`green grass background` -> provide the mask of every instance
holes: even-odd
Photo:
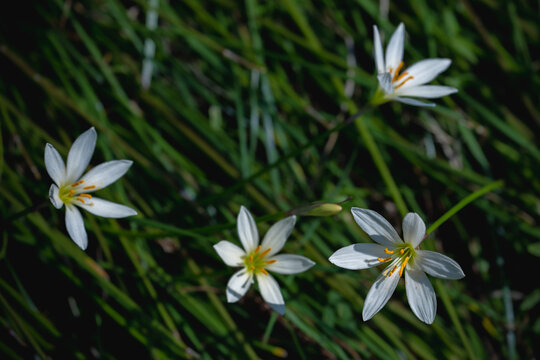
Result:
[[[139,216],[116,221],[84,214],[90,242],[84,253],[66,235],[63,212],[48,205],[14,221],[3,221],[0,249],[0,359],[113,359],[134,358],[269,359],[285,357],[292,359],[442,359],[532,358],[538,356],[533,346],[540,336],[538,275],[540,191],[539,171],[540,83],[538,53],[540,39],[538,2],[488,0],[384,2],[357,0],[72,1],[15,2],[0,15],[0,216],[4,219],[47,199],[50,182],[43,161],[44,143],[52,143],[64,157],[77,136],[93,125],[99,134],[92,165],[117,158],[135,161],[127,175],[98,195],[137,208]],[[506,185],[473,202],[432,234],[421,246],[443,252],[460,263],[467,277],[457,282],[431,279],[438,297],[438,316],[431,327],[420,322],[410,311],[402,282],[386,307],[368,323],[361,320],[363,301],[379,270],[347,271],[331,265],[326,259],[339,247],[370,240],[353,221],[349,211],[351,206],[374,208],[399,229],[402,218],[354,123],[328,133],[368,102],[377,86],[372,55],[372,24],[377,24],[387,39],[400,21],[406,25],[405,65],[427,57],[452,58],[452,67],[436,79],[436,83],[457,87],[460,93],[437,100],[438,107],[426,110],[390,102],[360,117],[376,142],[406,204],[430,225],[466,195],[500,178]],[[257,218],[261,235],[286,210],[317,201],[340,202],[352,196],[342,212],[329,218],[300,217],[284,251],[306,255],[318,264],[308,272],[294,276],[277,276],[288,308],[284,317],[273,314],[254,287],[238,304],[226,304],[225,285],[234,271],[223,263],[211,246],[223,238],[238,243],[235,221],[240,205],[246,205]],[[140,86],[143,62],[153,63],[150,87]],[[155,45],[155,55],[145,52],[145,43]],[[157,27],[153,28],[146,16],[157,16]]]

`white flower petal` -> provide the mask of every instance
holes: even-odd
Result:
[[[81,179],[85,181],[82,184],[78,186],[77,191],[86,193],[93,192],[106,187],[117,180],[127,172],[133,162],[129,160],[114,160],[112,161],[104,162],[88,171]],[[94,186],[94,188],[88,189],[86,188]]]
[[[409,75],[414,77],[408,81],[399,89],[403,91],[403,90],[425,84],[431,81],[438,75],[449,67],[451,63],[451,59],[432,58],[434,59],[428,59],[422,60],[414,64],[405,70],[403,71],[409,73]]]
[[[84,222],[80,212],[76,207],[71,205],[72,206],[66,206],[66,212],[65,221],[67,230],[72,240],[84,251],[87,247],[87,234],[84,226]]]
[[[377,70],[378,74],[382,74],[382,73],[386,72],[385,67],[383,56],[383,52],[382,45],[380,38],[380,35],[378,29],[376,25],[373,26],[374,36],[374,56]]]
[[[380,274],[376,281],[372,286],[367,294],[364,305],[362,315],[364,321],[371,319],[377,312],[381,310],[391,297],[400,279],[399,271],[396,269],[390,277],[387,277],[382,274]]]
[[[403,238],[405,242],[411,244],[413,248],[416,248],[423,240],[426,233],[426,229],[425,224],[418,214],[414,213],[408,213],[403,220]]]
[[[226,265],[231,266],[243,266],[243,258],[246,254],[243,249],[232,243],[225,240],[223,240],[213,246],[216,251],[225,263]]]
[[[400,64],[403,58],[404,44],[404,24],[400,23],[390,39],[386,49],[386,58],[385,63],[386,67],[386,71],[390,71],[391,68],[394,73],[397,68]]]
[[[269,261],[276,260],[276,262],[266,266],[266,270],[267,270],[281,274],[296,274],[301,273],[307,270],[316,264],[308,258],[303,256],[291,254],[280,254],[268,259]]]
[[[241,297],[243,297],[250,287],[253,280],[253,276],[243,269],[232,275],[227,285],[226,292],[228,302],[231,303],[237,302]]]
[[[414,314],[423,322],[429,324],[433,323],[436,314],[437,304],[435,293],[431,284],[425,273],[416,266],[407,266],[405,270],[405,283],[407,296],[409,304]]]
[[[393,248],[398,244],[402,243],[402,241],[393,227],[381,215],[374,211],[368,209],[364,209],[353,207],[351,210],[352,215],[357,223],[372,239],[385,247]]]
[[[247,254],[248,253],[254,250],[258,245],[259,239],[258,232],[255,221],[249,211],[242,205],[237,218],[237,229],[240,240]]]
[[[67,158],[66,178],[67,182],[73,183],[77,181],[87,167],[93,154],[96,142],[97,134],[94,128],[92,127],[79,136],[72,145]]]
[[[51,184],[49,191],[49,198],[51,202],[55,208],[59,209],[63,206],[63,202],[62,201],[59,197],[59,189],[55,184]]]
[[[334,252],[329,259],[330,262],[342,268],[354,270],[364,269],[380,265],[381,263],[377,258],[386,258],[390,256],[384,252],[385,247],[377,244],[371,244],[359,243],[344,247]]]
[[[379,84],[385,93],[386,94],[392,94],[394,93],[394,89],[392,81],[392,75],[388,72],[377,75],[377,77]]]
[[[404,103],[410,105],[421,107],[434,107],[437,105],[433,103],[426,103],[415,99],[409,98],[399,97],[395,96],[397,97],[393,97],[392,100],[396,100],[396,101]]]
[[[93,197],[90,199],[83,199],[85,203],[79,201],[75,201],[74,204],[95,215],[107,218],[122,218],[137,215],[137,211],[127,206],[112,202],[97,197]]]
[[[433,251],[425,250],[416,250],[417,256],[415,260],[415,265],[416,265],[425,272],[434,277],[445,279],[461,279],[465,276],[459,264],[450,258],[442,254]]]
[[[449,95],[459,91],[455,88],[446,86],[432,85],[419,85],[421,86],[410,87],[404,89],[400,88],[395,92],[396,96],[407,96],[425,98],[437,98]]]
[[[283,315],[285,311],[285,307],[283,298],[281,293],[280,288],[277,282],[271,275],[266,275],[261,273],[256,275],[260,291],[263,298],[272,308],[280,314]]]
[[[44,158],[46,169],[48,173],[51,178],[59,187],[62,186],[65,178],[66,171],[63,159],[55,148],[51,144],[47,143],[45,147]]]
[[[296,220],[296,216],[291,216],[286,218],[279,221],[270,227],[270,228],[265,235],[263,240],[261,244],[261,251],[264,251],[270,248],[271,249],[266,256],[271,256],[279,252],[283,247],[287,239],[290,235],[294,227]]]

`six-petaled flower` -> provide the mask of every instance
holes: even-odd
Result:
[[[402,275],[405,274],[405,284],[408,301],[413,313],[423,322],[430,324],[434,321],[437,305],[435,293],[430,282],[425,273],[444,279],[459,279],[465,276],[460,266],[453,260],[446,256],[436,252],[417,249],[425,236],[425,225],[421,218],[415,213],[408,213],[403,220],[403,241],[391,225],[380,215],[376,212],[368,209],[352,208],[351,211],[356,222],[377,244],[361,243],[350,245],[335,252],[328,260],[334,264],[343,268],[356,270],[369,268],[385,263],[386,267],[370,289],[365,300],[362,316],[364,321],[369,320],[387,303],[394,291]]]
[[[114,160],[103,163],[93,168],[81,177],[88,165],[93,154],[97,137],[96,130],[92,127],[77,138],[70,149],[67,160],[67,167],[58,151],[50,144],[46,143],[44,158],[47,171],[54,182],[49,189],[49,198],[52,204],[59,210],[64,204],[66,208],[65,222],[67,230],[73,241],[83,250],[87,248],[87,234],[84,226],[84,222],[78,207],[96,215],[109,218],[121,218],[136,215],[136,211],[131,208],[92,196],[92,193],[109,185],[124,175],[132,164],[130,160]]]
[[[247,209],[242,206],[237,219],[237,230],[243,249],[228,241],[224,240],[213,246],[218,254],[228,266],[241,267],[230,279],[227,285],[226,292],[228,302],[236,302],[245,294],[256,278],[263,299],[278,313],[283,314],[285,310],[284,301],[278,283],[268,272],[269,271],[281,274],[297,274],[307,270],[313,266],[314,262],[304,256],[289,254],[276,255],[282,248],[293,229],[296,219],[294,215],[281,220],[272,226],[267,232],[261,244],[259,244],[259,236],[255,221]]]
[[[457,89],[452,87],[435,85],[425,85],[450,66],[452,60],[437,58],[422,60],[400,72],[403,68],[404,37],[405,31],[403,23],[401,23],[390,38],[384,56],[378,28],[374,24],[374,55],[378,75],[377,76],[382,92],[379,91],[373,101],[379,104],[387,101],[394,100],[404,103],[417,106],[436,106],[432,103],[426,103],[410,97],[425,98],[437,98],[457,92]]]

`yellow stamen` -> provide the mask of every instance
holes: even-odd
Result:
[[[409,259],[409,257],[406,257],[402,264],[401,265],[400,271],[399,274],[401,278],[404,269]]]
[[[77,197],[76,200],[78,200],[82,202],[84,204],[85,203],[84,199],[80,198],[82,197]]]
[[[398,76],[399,72],[403,66],[404,65],[403,60],[396,69],[394,76],[392,80],[392,82],[396,81],[396,79]]]
[[[75,191],[74,189],[71,189],[68,195],[69,197],[73,196],[73,195]]]
[[[389,258],[378,258],[378,261],[381,262],[385,262],[391,260],[391,257],[387,257]]]
[[[394,252],[395,251],[391,251],[387,249],[389,248],[385,248],[384,250],[386,254],[393,254]]]
[[[266,264],[272,264],[278,261],[275,259],[272,260],[270,260],[266,261]]]
[[[260,251],[261,247],[260,245],[258,246],[257,247],[254,252],[254,253],[258,253]]]
[[[405,76],[409,74],[408,72],[405,72],[403,73],[396,78],[393,82],[396,81],[394,82],[398,82],[402,80]]]
[[[393,69],[391,66],[389,69],[389,73],[392,74],[393,70]]]
[[[84,190],[88,190],[96,188],[96,185],[93,185],[89,186],[83,187]]]
[[[401,249],[400,252],[400,254],[403,254],[404,253],[404,249]]]
[[[409,76],[407,79],[400,84],[394,87],[395,91],[396,90],[402,86],[408,81],[409,81],[409,80],[414,78],[413,76]]]
[[[85,180],[81,180],[77,182],[76,182],[70,185],[73,187],[75,187],[85,182],[83,181]]]
[[[252,263],[253,261],[253,254],[250,254],[249,257],[249,262]]]
[[[388,275],[385,276],[389,277],[392,276],[393,272],[396,270],[397,266],[394,266]]]
[[[261,272],[268,276],[269,275],[267,271],[263,268],[259,269],[261,270]]]
[[[262,258],[264,258],[271,250],[271,248],[268,248],[268,249],[261,253],[260,256]]]
[[[83,193],[79,194],[80,197],[85,197],[89,199],[93,198],[92,197],[91,195]]]

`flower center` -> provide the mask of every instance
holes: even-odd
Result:
[[[84,184],[84,180],[80,180],[70,185],[64,185],[60,187],[58,195],[62,202],[66,204],[70,204],[74,201],[79,201],[84,204],[86,204],[85,199],[89,200],[93,197],[90,194],[82,193],[81,190],[91,190],[97,187],[95,185],[87,186],[81,188],[80,185]]]
[[[252,274],[257,274],[262,273],[268,276],[268,273],[265,268],[268,265],[275,263],[278,260],[265,260],[266,255],[271,251],[271,247],[260,253],[261,246],[259,245],[255,250],[244,257],[243,260],[247,271]]]
[[[404,65],[403,60],[396,69],[394,74],[393,75],[392,81],[394,89],[396,90],[402,86],[408,81],[414,78],[415,77],[411,76],[405,77],[410,73],[406,72],[405,72],[400,75],[399,72],[403,66]],[[389,71],[392,76],[393,71],[393,67],[390,67]]]
[[[416,252],[412,245],[407,243],[403,243],[398,245],[394,250],[390,250],[387,248],[384,249],[385,253],[391,255],[386,258],[378,258],[379,263],[386,262],[392,260],[391,265],[386,268],[383,272],[383,276],[390,277],[399,267],[399,276],[401,277],[405,268],[408,263],[412,264],[416,256]]]

